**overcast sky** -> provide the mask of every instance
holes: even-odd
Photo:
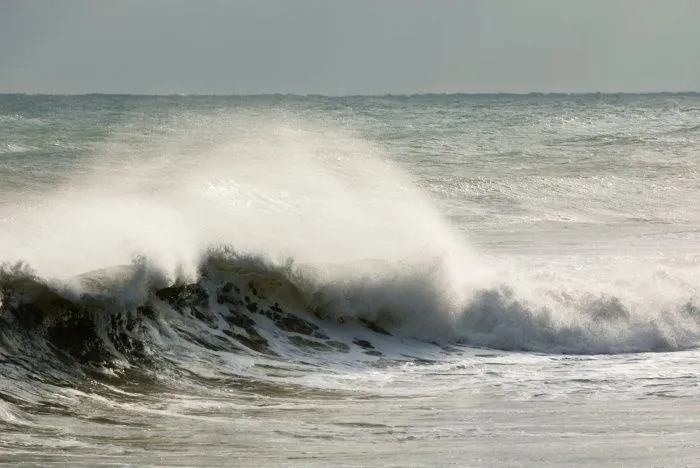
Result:
[[[306,0],[116,0],[112,1],[0,0],[0,92],[55,93],[113,92],[128,93],[278,93],[360,94],[438,92],[510,92],[655,91],[700,90],[700,0]]]

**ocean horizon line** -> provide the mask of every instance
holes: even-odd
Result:
[[[450,92],[402,93],[371,93],[363,94],[359,93],[345,94],[317,93],[200,93],[140,93],[106,92],[65,93],[27,92],[0,92],[0,96],[64,97],[81,97],[100,96],[123,97],[223,97],[238,98],[261,97],[287,97],[306,98],[310,97],[331,98],[349,98],[368,97],[383,98],[406,97],[487,97],[500,96],[504,97],[513,96],[520,97],[539,96],[628,96],[699,95],[700,91],[623,91],[619,92],[597,91],[575,92],[559,92],[555,91],[549,92],[534,91],[524,92]]]

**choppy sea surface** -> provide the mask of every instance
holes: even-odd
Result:
[[[700,466],[700,297],[700,94],[592,95],[443,95],[350,97],[290,96],[0,96],[0,461],[8,464],[154,466]]]

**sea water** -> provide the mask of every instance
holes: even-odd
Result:
[[[700,269],[700,96],[696,94],[600,95],[537,95],[303,96],[0,96],[0,421],[0,462],[48,465],[415,466],[700,466],[699,289]]]

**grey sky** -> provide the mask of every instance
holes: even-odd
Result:
[[[110,92],[139,93],[287,93],[354,94],[358,93],[588,91],[649,91],[700,90],[700,0],[423,0],[206,0],[24,1],[0,0],[0,92],[59,93]]]

